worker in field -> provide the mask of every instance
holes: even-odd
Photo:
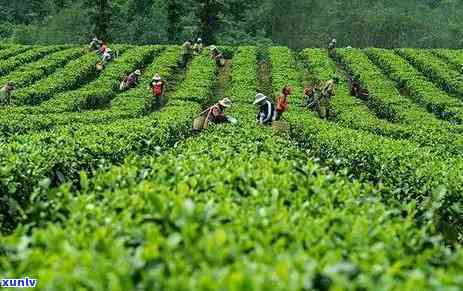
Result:
[[[200,55],[202,53],[203,47],[203,43],[201,38],[198,38],[196,42],[193,47],[193,51],[195,55]]]
[[[107,64],[108,63],[112,60],[114,59],[114,55],[112,51],[104,41],[103,41],[100,47],[96,53],[100,56],[101,60],[96,64],[97,70],[103,70]]]
[[[262,125],[272,124],[271,123],[275,120],[275,107],[269,99],[268,97],[261,93],[258,93],[255,98],[254,105],[256,105],[259,107],[257,115],[257,122]]]
[[[106,47],[107,48],[103,51],[102,55],[101,59],[102,57],[102,62],[103,66],[104,66],[113,59],[112,50],[110,48]]]
[[[350,95],[356,97],[363,99],[367,98],[369,95],[369,91],[364,88],[363,88],[361,83],[360,80],[360,75],[356,74],[354,78],[350,78]]]
[[[182,46],[183,54],[183,61],[184,65],[186,65],[188,61],[191,57],[193,53],[192,50],[192,43],[190,41],[186,41]]]
[[[101,55],[103,55],[105,52],[106,51],[108,50],[108,46],[106,42],[105,41],[101,41],[101,45],[100,45],[98,50],[97,53]]]
[[[89,45],[89,49],[94,52],[98,52],[103,44],[104,43],[100,40],[99,40],[95,35]]]
[[[288,110],[289,106],[288,98],[292,93],[292,89],[289,85],[285,85],[282,90],[282,92],[276,99],[276,106],[275,111],[276,109],[275,116],[275,120],[278,121],[282,118],[284,112]]]
[[[313,85],[309,87],[306,87],[304,90],[303,106],[306,106],[311,110],[317,109],[316,108],[317,101],[321,93],[319,88],[317,85]]]
[[[361,84],[359,79],[359,75],[355,75],[352,79],[352,77],[348,78],[350,79],[350,95],[355,97],[359,97],[361,92]]]
[[[137,69],[132,73],[127,76],[126,75],[120,85],[120,90],[123,91],[138,86],[139,80],[140,75],[141,77],[141,71]]]
[[[217,66],[224,66],[225,64],[225,59],[220,51],[216,46],[212,45],[210,48],[210,51],[211,57],[215,62]]]
[[[336,95],[335,94],[336,85],[339,81],[339,77],[335,75],[333,78],[326,82],[321,93],[317,101],[317,110],[320,117],[320,118],[324,119],[328,117],[329,117],[330,112],[329,111],[330,104],[332,97]]]
[[[207,117],[209,122],[217,124],[222,123],[236,123],[236,119],[233,118],[225,115],[224,110],[225,112],[225,109],[231,108],[232,104],[231,100],[229,98],[225,98],[221,100],[216,104],[209,108],[208,115]]]
[[[159,74],[156,74],[150,83],[150,87],[152,94],[152,102],[151,108],[154,110],[159,110],[165,106],[165,83],[164,81]]]
[[[331,97],[335,95],[336,85],[339,81],[339,76],[335,75],[331,78],[331,79],[326,82],[323,88],[323,94],[329,96],[330,100],[331,98]]]
[[[6,106],[10,104],[11,99],[11,95],[15,88],[14,85],[15,85],[14,82],[10,81],[9,80],[0,90],[0,105],[2,106]]]
[[[320,94],[318,97],[318,99],[316,101],[316,108],[320,118],[324,119],[328,117],[329,113],[329,110],[330,100],[329,96],[324,94]]]
[[[236,124],[238,122],[235,118],[225,115],[225,109],[231,108],[232,104],[231,99],[227,98],[222,99],[216,104],[208,108],[204,111],[200,113],[198,117],[194,119],[193,126],[193,132],[199,132],[204,129],[208,128],[209,124],[213,124],[228,123]]]
[[[334,37],[329,44],[328,46],[328,50],[331,57],[335,56],[337,40]]]

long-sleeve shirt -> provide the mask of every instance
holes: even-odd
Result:
[[[3,87],[0,90],[0,105],[8,105],[10,102],[10,97],[11,93],[14,89],[14,87],[8,85]]]
[[[89,47],[91,47],[89,48],[96,51],[100,49],[101,45],[102,44],[98,41],[100,40],[93,39],[90,43]]]
[[[219,105],[214,105],[210,110],[208,115],[209,121],[213,122],[214,123],[221,123],[228,122],[228,120],[224,113],[222,109]]]
[[[112,59],[112,55],[107,50],[103,53],[102,57],[102,61],[104,62],[107,62],[111,60]]]
[[[275,108],[273,104],[269,101],[267,100],[261,105],[259,111],[257,115],[257,121],[261,124],[266,124],[273,121],[275,114]]]
[[[182,47],[183,50],[183,54],[191,54],[192,46],[190,42],[185,42]]]
[[[334,80],[329,80],[325,85],[323,90],[323,94],[326,95],[328,95],[330,97],[334,95],[335,95],[335,84]]]
[[[351,83],[351,88],[350,92],[351,96],[355,96],[360,97],[362,89],[361,87],[361,83],[357,80],[353,80]]]
[[[126,83],[130,86],[134,86],[138,85],[138,75],[134,74],[136,73],[131,73],[130,75],[126,77],[125,82]]]
[[[194,49],[195,53],[200,54],[202,52],[203,46],[201,43],[196,43],[193,47],[193,51]]]
[[[304,97],[304,106],[314,107],[316,101],[320,92],[317,89],[311,88],[305,92]]]

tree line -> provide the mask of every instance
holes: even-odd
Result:
[[[284,1],[268,0],[72,0],[0,0],[0,37],[3,42],[12,42],[30,44],[86,43],[94,34],[111,42],[139,44],[166,43],[181,43],[201,36],[206,43],[229,44],[277,44],[286,45],[296,49],[326,46],[328,41],[333,37],[338,39],[338,44],[342,46],[365,47],[440,47],[459,48],[463,46],[463,1],[459,0],[291,0]]]

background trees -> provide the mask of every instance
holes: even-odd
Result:
[[[243,0],[14,0],[0,0],[0,38],[23,43],[85,43],[93,33],[114,42],[127,42],[139,44],[154,43],[178,43],[201,36],[207,43],[239,44],[278,43],[295,48],[325,46],[330,37],[336,37],[341,45],[389,47],[463,47],[463,1],[457,0],[295,0],[288,1],[266,0],[247,1]]]

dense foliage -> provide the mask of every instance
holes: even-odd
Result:
[[[0,50],[0,80],[14,80],[17,85],[10,104],[0,109],[0,278],[20,278],[25,275],[37,278],[39,290],[434,290],[457,290],[463,285],[463,175],[462,101],[459,92],[460,73],[457,63],[463,52],[454,50],[384,49],[339,49],[331,58],[326,49],[306,49],[298,53],[286,47],[224,46],[226,66],[218,67],[207,51],[184,60],[181,47],[167,45],[115,46],[120,55],[100,72],[95,69],[96,56],[81,47],[1,45]],[[288,111],[282,116],[289,126],[288,134],[256,124],[253,102],[258,88],[267,87],[271,101],[287,83],[293,88]],[[324,83],[335,74],[340,77],[330,108],[331,116],[325,121],[301,105],[304,86]],[[210,124],[209,128],[199,133],[191,131],[193,118],[222,97],[232,98],[233,106],[225,112],[237,119],[237,124]],[[147,110],[146,103],[153,100],[148,85],[157,72],[166,83],[167,106],[158,111]],[[118,86],[123,77],[137,68],[141,70],[139,86],[121,92]],[[357,76],[370,96],[362,98],[351,97],[348,77]]]

